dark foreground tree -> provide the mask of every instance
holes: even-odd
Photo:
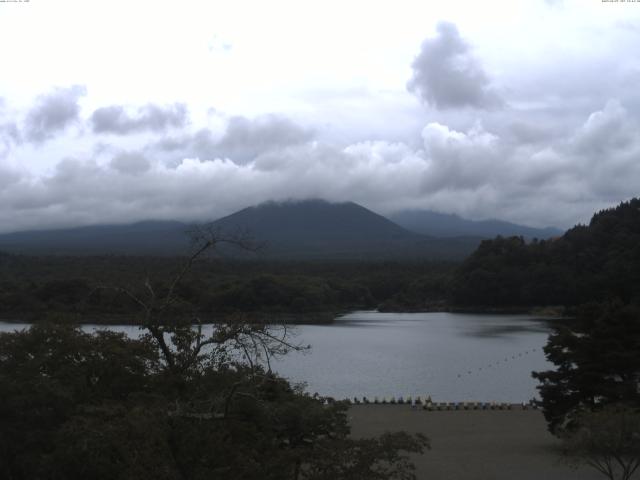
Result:
[[[175,316],[176,289],[196,259],[222,239],[208,234],[199,238],[193,254],[171,282],[162,287],[147,279],[145,297],[125,288],[117,287],[141,307],[142,335],[136,340],[111,331],[89,334],[73,326],[43,324],[21,332],[0,335],[0,478],[15,480],[128,479],[226,479],[311,479],[415,479],[407,454],[420,453],[429,445],[425,436],[394,433],[375,439],[351,440],[344,403],[309,395],[271,372],[269,358],[300,347],[290,343],[286,328],[279,329],[239,317],[204,329],[197,317]]]
[[[640,466],[640,410],[610,405],[598,411],[592,412],[584,412],[578,415],[577,422],[579,426],[572,431],[564,433],[562,437],[566,458],[570,464],[586,464],[597,470],[610,480],[629,480]]]
[[[542,398],[542,407],[551,432],[558,434],[577,425],[579,416],[583,411],[596,411],[610,404],[624,405],[636,408],[640,407],[640,308],[610,303],[583,306],[571,326],[560,327],[549,339],[545,352],[549,361],[556,365],[556,370],[532,373],[542,383],[538,388]]]

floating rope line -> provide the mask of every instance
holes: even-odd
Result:
[[[380,397],[376,396],[371,399],[365,396],[359,397],[347,398],[343,400],[352,405],[368,404],[387,405],[409,405],[413,408],[421,408],[429,411],[452,410],[487,410],[538,409],[539,407],[535,400],[519,403],[495,402],[477,402],[473,401],[457,402],[433,402],[430,395],[426,395],[423,397],[418,396]],[[472,374],[504,364],[507,364],[514,360],[538,351],[538,348],[531,348],[497,360],[486,365],[480,366],[473,370],[467,370],[466,373],[458,373],[457,378]],[[328,398],[324,400],[330,404],[336,400]]]
[[[383,397],[380,399],[376,396],[371,400],[366,397],[357,397],[345,399],[348,404],[355,405],[407,405],[414,409],[419,409],[430,411],[440,411],[479,410],[513,410],[518,409],[527,410],[531,409],[536,410],[540,407],[533,399],[528,402],[515,403],[503,402],[481,402],[475,401],[453,402],[433,402],[430,395],[423,397],[418,396],[414,398],[410,396],[406,397]],[[332,403],[334,400],[327,399],[327,403]]]
[[[475,372],[483,371],[483,368],[491,368],[496,367],[503,363],[508,363],[512,361],[522,357],[539,350],[537,348],[533,348],[522,352],[514,353],[509,359],[509,355],[502,360],[497,360],[484,366],[476,367]],[[466,375],[472,375],[474,372],[474,370],[467,370],[466,373],[458,373],[456,378],[461,378]]]

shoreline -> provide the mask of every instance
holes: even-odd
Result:
[[[33,324],[49,322],[82,325],[94,325],[115,326],[119,325],[134,326],[139,326],[143,324],[138,320],[139,314],[89,314],[67,313],[60,312],[46,315],[42,317],[34,313],[26,314],[22,316],[0,317],[0,322],[11,324]],[[245,317],[249,321],[254,318],[261,320],[255,323],[264,323],[276,325],[328,325],[334,323],[335,317],[344,313],[331,311],[332,312],[286,313],[271,313],[245,312],[214,314],[199,317],[202,324],[212,324],[221,319],[231,319],[236,315]]]
[[[405,308],[395,305],[391,308],[386,308],[383,306],[377,310],[383,313],[449,313],[472,314],[523,315],[528,315],[537,316],[541,318],[560,319],[570,318],[566,313],[566,308],[562,306],[552,306],[500,307],[470,306],[460,306],[439,304],[432,306],[424,306],[416,308]]]
[[[451,313],[485,315],[529,315],[548,320],[567,320],[572,318],[566,314],[566,308],[557,306],[539,307],[460,307],[439,305],[433,308],[405,309],[401,308],[389,309],[381,308],[370,311],[385,313]],[[258,323],[296,325],[330,325],[335,323],[336,318],[363,310],[336,310],[298,313],[290,312],[239,312],[212,314],[200,317],[202,324],[213,324],[216,319],[243,316],[249,319],[254,318],[260,319]],[[44,314],[44,319],[37,313],[28,313],[10,317],[0,317],[0,322],[12,324],[33,324],[47,322],[77,324],[90,324],[110,326],[120,325],[137,326],[142,324],[137,320],[138,314],[102,314],[98,313],[82,314],[71,312],[56,312]]]

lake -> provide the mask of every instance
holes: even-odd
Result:
[[[294,382],[306,382],[308,391],[340,398],[354,397],[431,396],[434,401],[477,401],[522,402],[537,396],[536,382],[531,376],[531,371],[552,369],[552,365],[546,361],[542,350],[551,329],[548,320],[522,315],[492,315],[441,313],[386,313],[362,311],[338,317],[332,325],[306,325],[293,328],[295,342],[312,345],[308,352],[292,352],[271,364],[273,369]],[[115,326],[109,328],[135,336],[139,333],[137,327]],[[26,325],[0,323],[0,331],[9,331]],[[84,329],[91,330],[104,327],[88,325]]]

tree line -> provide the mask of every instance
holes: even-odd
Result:
[[[451,302],[458,305],[503,306],[560,305],[575,306],[591,301],[603,301],[614,298],[624,303],[640,303],[640,199],[633,199],[614,208],[596,212],[588,225],[577,225],[558,238],[547,240],[535,240],[528,243],[521,237],[501,238],[483,241],[478,248],[457,270],[452,281],[450,293]]]
[[[428,262],[286,262],[253,260],[239,261],[207,258],[195,263],[189,276],[182,281],[175,293],[179,301],[173,306],[177,310],[197,306],[200,315],[210,320],[233,313],[280,314],[297,315],[297,322],[308,318],[332,318],[332,314],[347,310],[384,308],[417,309],[425,305],[442,303],[447,295],[446,289],[455,264]],[[126,285],[139,293],[147,287],[139,284],[139,279],[150,274],[153,287],[159,291],[166,290],[182,259],[165,257],[40,257],[0,254],[0,318],[41,322],[45,318],[76,320],[89,318],[94,322],[133,322],[138,305],[120,291],[104,287]],[[326,313],[326,317],[308,316],[317,312]]]

